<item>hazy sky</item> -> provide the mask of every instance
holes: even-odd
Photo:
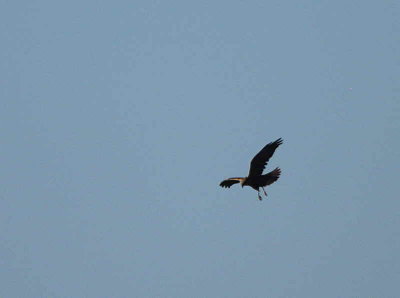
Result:
[[[2,1],[0,5],[0,120],[0,180],[0,296],[8,298],[57,297],[185,297],[398,297],[400,280],[400,198],[398,189],[400,156],[400,5],[398,1],[326,1],[148,1],[93,1]],[[227,190],[217,186],[223,178],[247,175],[250,159],[267,143],[279,137],[285,139],[266,168],[282,167],[282,177],[268,189],[269,198],[259,203],[255,190],[235,185]]]

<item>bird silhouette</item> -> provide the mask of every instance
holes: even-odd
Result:
[[[276,168],[272,171],[262,176],[262,174],[269,160],[272,156],[279,145],[283,144],[283,140],[280,138],[275,141],[270,143],[269,143],[261,149],[259,153],[255,155],[251,161],[250,166],[248,177],[235,177],[224,180],[219,185],[224,188],[229,188],[235,184],[240,183],[242,187],[246,186],[250,186],[258,192],[258,198],[261,202],[262,198],[259,189],[262,188],[265,195],[267,197],[264,187],[273,183],[280,177],[281,171],[279,167]]]

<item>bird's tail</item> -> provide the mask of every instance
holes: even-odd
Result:
[[[278,180],[279,176],[280,178],[281,171],[279,167],[277,167],[272,171],[264,175],[262,175],[263,179],[263,186],[266,186],[271,184]]]

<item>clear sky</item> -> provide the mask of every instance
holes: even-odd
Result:
[[[371,1],[280,1],[96,1],[2,1],[0,5],[0,136],[2,141],[0,148],[0,296],[5,298],[58,297],[347,297],[398,297],[400,280],[400,199],[398,186],[400,157],[400,3],[394,0]],[[268,188],[269,198],[259,203],[255,190],[235,185],[229,190],[217,186],[224,178],[247,175],[250,159],[267,143],[279,137],[285,139],[266,168],[282,167],[282,178]]]

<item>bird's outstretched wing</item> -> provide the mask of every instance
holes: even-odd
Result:
[[[261,176],[262,182],[262,186],[266,186],[271,184],[278,180],[281,174],[281,172],[280,168],[277,167],[272,171],[266,174]]]
[[[243,180],[245,179],[243,178],[229,178],[225,180],[220,183],[220,186],[225,188],[229,188],[233,185],[238,183]]]
[[[267,163],[274,153],[277,147],[282,144],[283,140],[280,138],[275,141],[268,144],[256,155],[255,155],[250,164],[249,177],[254,176],[258,176],[262,175],[263,170],[264,170]]]

